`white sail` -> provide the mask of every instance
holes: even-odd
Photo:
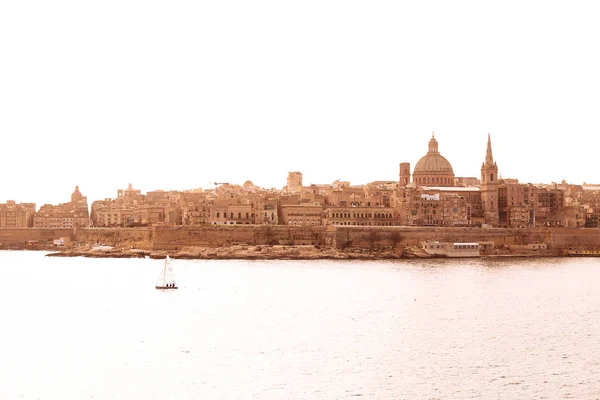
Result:
[[[168,287],[176,288],[175,275],[171,263],[170,257],[167,255],[161,272],[156,283],[156,288],[170,288]]]

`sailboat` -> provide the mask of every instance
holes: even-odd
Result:
[[[171,263],[170,257],[167,255],[162,271],[159,277],[155,286],[156,289],[176,289],[178,288],[176,284],[174,275]]]

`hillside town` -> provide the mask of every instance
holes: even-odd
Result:
[[[35,203],[18,203],[11,199],[0,205],[0,228],[62,228],[172,226],[183,225],[228,225],[357,226],[416,226],[529,228],[536,227],[598,227],[598,217],[600,213],[600,185],[575,185],[564,182],[549,185],[521,183],[516,179],[502,179],[493,156],[491,139],[489,135],[479,177],[456,177],[450,162],[440,153],[438,143],[433,134],[429,141],[427,154],[421,157],[412,170],[410,163],[400,162],[398,181],[374,181],[364,185],[353,185],[347,181],[338,181],[328,184],[304,184],[301,171],[288,172],[287,183],[281,190],[260,188],[250,181],[240,184],[214,182],[214,188],[179,191],[158,190],[144,193],[131,184],[125,189],[118,189],[116,197],[92,202],[90,209],[86,198],[76,186],[69,202],[56,205],[44,204],[37,210]]]

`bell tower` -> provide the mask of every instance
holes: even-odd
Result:
[[[488,140],[485,160],[481,168],[481,197],[484,214],[485,224],[492,226],[497,226],[499,217],[498,202],[498,188],[499,184],[498,179],[498,167],[493,158],[490,135],[488,132]]]
[[[399,176],[400,180],[399,182],[400,186],[406,186],[409,182],[410,184],[410,163],[402,162],[404,163],[400,163],[400,172]]]

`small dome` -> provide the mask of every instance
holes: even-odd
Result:
[[[254,184],[249,180],[247,180],[243,185],[244,188],[247,189],[254,187]]]
[[[79,186],[76,186],[74,191],[71,196],[71,201],[74,202],[82,199],[85,197],[80,193],[79,188]]]

